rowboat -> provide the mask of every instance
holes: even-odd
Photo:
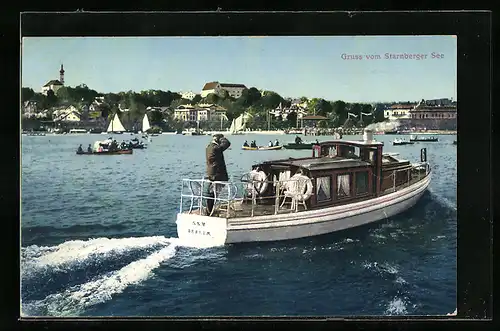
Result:
[[[92,152],[85,151],[81,152],[76,152],[77,155],[116,155],[129,154],[133,154],[133,150],[132,149],[128,149],[126,150],[110,151]]]
[[[373,141],[373,132],[366,130],[362,141],[334,140],[320,143],[312,148],[312,156],[304,158],[290,158],[266,161],[254,164],[249,172],[243,175],[239,181],[223,182],[214,182],[204,179],[183,179],[181,188],[180,207],[176,220],[178,237],[184,246],[211,247],[237,243],[288,240],[325,234],[364,225],[396,215],[414,206],[427,189],[431,181],[431,168],[428,162],[426,148],[421,148],[419,163],[398,158],[396,153],[383,153],[383,142]],[[214,201],[213,208],[208,207],[207,200]]]
[[[410,139],[411,142],[437,142],[438,140],[438,138],[436,137],[428,137],[430,138],[422,137],[424,138],[417,136],[411,136]]]
[[[299,143],[301,144],[293,143],[289,143],[285,145],[282,146],[286,149],[303,150],[308,149],[306,150],[311,150],[312,148],[316,143]]]
[[[411,141],[407,141],[400,139],[396,139],[393,141],[393,145],[395,146],[400,145],[412,145],[415,143]]]
[[[278,150],[282,149],[283,146],[271,146],[273,147],[263,146],[253,147],[243,146],[242,148],[243,150],[256,151],[273,150]]]

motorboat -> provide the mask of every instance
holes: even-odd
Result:
[[[254,147],[246,146],[242,146],[243,151],[244,150],[253,151],[265,151],[274,150],[278,150],[282,149],[283,146],[260,146]]]
[[[412,162],[399,158],[396,153],[383,153],[384,143],[373,140],[373,132],[366,130],[362,141],[337,140],[322,142],[314,146],[311,157],[278,159],[257,163],[237,181],[222,182],[203,179],[183,179],[181,188],[180,207],[176,220],[178,237],[186,246],[208,247],[247,242],[279,241],[321,235],[372,223],[400,213],[414,206],[427,189],[431,181],[431,169],[425,148],[421,149],[419,162]],[[214,201],[213,208],[208,207],[208,200]]]
[[[403,139],[395,139],[393,142],[393,146],[402,145],[412,145],[415,143],[411,141],[407,141]]]
[[[436,137],[424,137],[414,136],[410,136],[410,141],[413,142],[438,142],[438,138]]]

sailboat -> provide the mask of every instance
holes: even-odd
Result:
[[[143,133],[147,133],[147,131],[151,128],[148,118],[147,114],[145,114],[143,118],[142,125],[142,131]]]
[[[234,135],[242,135],[244,130],[245,130],[244,116],[242,113],[238,118],[234,119],[233,120],[231,126],[229,130],[229,134]]]
[[[107,133],[121,134],[124,132],[126,132],[126,130],[122,124],[118,116],[119,115],[115,113],[113,116],[113,118],[109,125],[107,129]]]

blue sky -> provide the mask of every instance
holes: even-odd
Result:
[[[214,81],[244,84],[249,87],[275,91],[285,97],[314,97],[352,102],[393,101],[411,101],[436,98],[456,98],[456,52],[457,38],[453,36],[317,36],[305,37],[206,37],[56,38],[39,37],[22,39],[22,86],[33,88],[36,92],[49,80],[59,78],[60,63],[64,64],[66,85],[75,86],[83,83],[100,92],[138,91],[152,89],[200,92],[205,82]],[[385,53],[427,54],[426,58],[421,60],[403,59],[385,59]],[[342,59],[342,54],[362,56],[363,60]],[[366,55],[378,54],[381,58],[376,60],[366,59]],[[432,58],[432,52],[442,54],[443,58]]]

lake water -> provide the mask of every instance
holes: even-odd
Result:
[[[205,147],[211,137],[204,136],[161,135],[153,138],[146,150],[135,150],[132,155],[104,156],[83,156],[74,154],[80,142],[84,146],[107,137],[103,135],[49,136],[42,137],[22,136],[21,280],[22,316],[189,316],[330,315],[409,315],[446,314],[456,309],[456,147],[452,143],[456,136],[439,136],[439,142],[397,146],[390,143],[396,136],[374,136],[385,143],[385,152],[399,152],[401,157],[413,161],[420,160],[420,148],[425,146],[433,171],[431,186],[415,207],[398,216],[370,225],[322,236],[282,242],[240,244],[208,249],[183,248],[176,238],[175,216],[178,209],[182,178],[202,178],[205,170]],[[229,137],[233,145],[225,154],[228,171],[236,179],[255,162],[272,158],[310,155],[312,151],[241,151],[243,140],[255,140],[261,145],[278,138],[282,144],[293,140],[295,136],[247,135]],[[130,135],[115,135],[116,140],[131,139]],[[344,139],[358,139],[362,137],[345,136]],[[322,142],[330,137],[317,137]]]

